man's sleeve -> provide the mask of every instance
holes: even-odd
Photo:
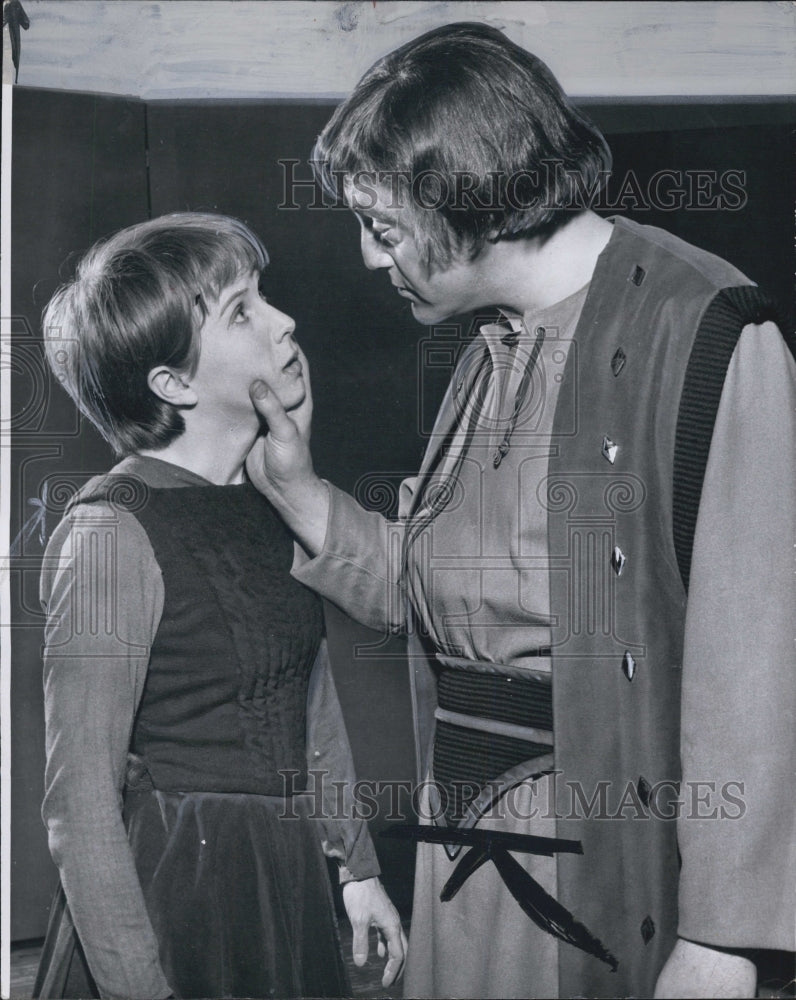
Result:
[[[794,662],[796,503],[796,365],[775,325],[745,327],[729,367],[714,430],[695,533],[685,638],[681,750],[683,767],[682,811],[677,828],[682,861],[679,936],[705,944],[735,948],[794,949],[794,886],[796,882],[796,826],[793,789],[795,701]]]
[[[351,497],[329,483],[330,505],[324,549],[314,558],[309,559],[298,550],[291,572],[295,578],[339,607],[358,622],[381,632],[397,632],[404,627],[405,614],[403,597],[399,583],[403,554],[404,523],[389,521],[377,513],[366,511]],[[410,479],[402,485],[402,496],[408,496],[412,487]]]
[[[162,612],[163,593],[161,577],[146,534],[132,515],[119,513],[100,503],[80,506],[58,527],[45,556],[42,577],[42,598],[48,617],[45,633],[44,674],[47,764],[42,813],[48,832],[50,850],[59,870],[68,905],[92,974],[103,997],[166,997],[172,992],[160,966],[157,942],[148,915],[122,818],[122,789],[132,724],[145,679],[151,643]]]
[[[313,667],[308,695],[307,732],[307,749],[308,767],[312,773],[309,783],[323,809],[322,829],[324,853],[340,862],[340,882],[366,879],[380,874],[378,860],[365,820],[357,817],[354,790],[356,777],[347,733],[333,679],[326,644],[324,639]]]

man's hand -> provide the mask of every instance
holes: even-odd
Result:
[[[657,980],[654,996],[663,1000],[676,1000],[680,998],[755,998],[757,981],[757,971],[753,962],[742,956],[720,951],[687,940],[679,939],[663,968]]]
[[[307,393],[301,405],[288,413],[270,387],[262,380],[255,381],[250,388],[252,403],[267,425],[267,433],[258,437],[246,460],[247,473],[251,481],[274,505],[310,555],[317,555],[324,545],[330,500],[326,486],[315,474],[309,447],[312,405],[307,364],[302,353]]]
[[[253,483],[264,493],[286,487],[298,480],[314,475],[309,448],[313,405],[308,361],[302,351],[298,349],[306,392],[303,401],[288,413],[282,405],[277,395],[264,380],[258,379],[253,382],[249,390],[253,405],[267,425],[268,433],[251,452],[246,466]]]
[[[379,932],[378,955],[382,958],[388,954],[382,981],[384,987],[390,986],[402,972],[407,950],[407,941],[397,912],[377,877],[348,883],[343,886],[343,898],[347,914],[353,930],[353,959],[356,966],[363,966],[367,960],[369,951],[369,928],[374,925]]]

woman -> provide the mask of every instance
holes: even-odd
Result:
[[[792,658],[793,581],[787,539],[794,538],[796,367],[761,293],[731,265],[658,229],[599,217],[589,207],[609,173],[610,155],[602,135],[572,106],[542,62],[485,24],[451,24],[413,40],[373,65],[325,127],[312,158],[330,192],[341,189],[360,222],[363,263],[384,271],[419,321],[429,326],[465,312],[500,307],[503,320],[485,325],[461,351],[418,477],[402,483],[398,522],[390,523],[315,476],[306,444],[306,405],[287,415],[265,385],[252,390],[271,432],[254,447],[249,472],[304,542],[294,575],[373,628],[408,629],[420,779],[433,782],[439,801],[426,803],[437,827],[463,827],[474,847],[457,858],[465,833],[420,832],[414,904],[405,989],[410,996],[754,996],[755,968],[745,949],[795,947],[781,832],[793,826],[793,806],[781,796],[794,691],[784,664]],[[511,835],[515,859],[484,851],[491,830]]]
[[[400,967],[403,947],[398,917],[379,884],[376,857],[365,826],[348,811],[343,819],[308,792],[308,768],[348,782],[353,778],[350,751],[326,656],[321,601],[289,577],[294,541],[271,507],[245,479],[244,460],[260,430],[247,390],[253,374],[269,378],[287,412],[301,405],[309,391],[306,363],[293,336],[295,323],[266,300],[260,288],[267,255],[259,239],[236,219],[180,213],[124,230],[86,254],[73,281],[57,292],[43,316],[48,358],[58,379],[123,460],[76,493],[46,552],[41,590],[48,617],[44,660],[47,761],[43,814],[61,880],[36,985],[36,996],[185,997],[343,996],[348,992],[324,854],[338,859],[345,903],[355,929],[355,962],[363,964],[369,924],[381,925],[391,949],[384,982],[392,982]]]

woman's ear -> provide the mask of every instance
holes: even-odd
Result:
[[[168,403],[180,407],[191,407],[197,404],[198,398],[185,375],[166,366],[158,366],[149,372],[147,378],[148,386],[154,394]]]

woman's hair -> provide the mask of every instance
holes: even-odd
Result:
[[[400,198],[428,262],[449,263],[455,253],[476,257],[487,241],[533,236],[559,225],[566,210],[586,208],[608,177],[612,157],[601,132],[571,105],[546,64],[487,25],[458,22],[430,31],[382,58],[365,74],[349,97],[340,105],[318,139],[313,154],[313,168],[324,190],[340,199],[343,179],[369,193],[374,182]]]
[[[42,314],[46,355],[53,371],[82,413],[90,419],[118,454],[128,454],[144,448],[162,448],[184,431],[184,420],[177,407],[163,400],[150,390],[146,376],[155,367],[162,365],[193,375],[199,356],[199,333],[207,311],[207,304],[240,275],[263,270],[269,259],[260,239],[238,220],[210,213],[180,213],[160,217],[125,229],[92,247],[80,261],[74,279],[57,291]]]

